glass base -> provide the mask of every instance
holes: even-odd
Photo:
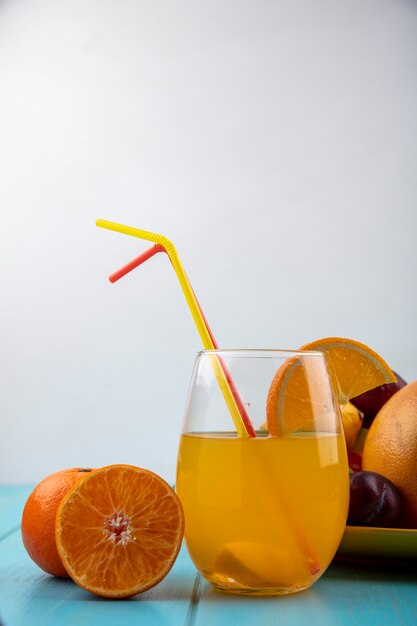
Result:
[[[209,577],[205,577],[212,587],[219,591],[238,595],[255,596],[280,596],[296,594],[310,588],[313,582],[301,584],[303,585],[269,587],[265,586],[253,586],[245,585],[231,577],[217,575]]]

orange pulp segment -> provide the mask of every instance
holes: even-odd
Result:
[[[79,586],[100,596],[118,598],[131,596],[151,588],[163,579],[172,567],[180,548],[184,530],[184,518],[181,504],[173,489],[161,478],[148,470],[129,465],[111,465],[91,472],[66,495],[58,508],[56,520],[56,543],[60,557],[69,575]]]
[[[380,385],[397,381],[395,375],[384,360],[379,355],[366,345],[350,339],[335,337],[330,337],[311,342],[303,346],[299,351],[313,351],[325,353],[329,375],[337,402],[343,406],[351,398]],[[270,434],[276,436],[308,429],[316,420],[320,407],[316,406],[312,386],[318,391],[320,387],[319,379],[314,383],[314,379],[304,366],[302,356],[294,356],[287,360],[278,370],[270,387],[267,400],[267,423]],[[323,394],[317,393],[318,398]]]

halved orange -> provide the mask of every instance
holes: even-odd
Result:
[[[111,465],[91,472],[66,495],[58,508],[56,520],[56,541],[58,552],[67,572],[76,583],[87,590],[104,597],[122,598],[137,594],[151,588],[164,578],[174,563],[180,548],[184,531],[184,517],[180,500],[172,488],[160,477],[148,470],[129,465]]]
[[[343,406],[352,398],[379,385],[396,381],[395,375],[384,360],[374,351],[366,345],[350,339],[335,337],[330,337],[311,342],[303,346],[299,351],[316,351],[325,353],[329,375],[337,402]],[[319,410],[314,404],[317,396],[319,401],[328,402],[323,396],[325,389],[320,388],[320,376],[315,377],[304,367],[303,358],[295,356],[286,361],[278,370],[271,384],[267,400],[267,424],[270,435],[277,436],[307,428],[314,420]]]

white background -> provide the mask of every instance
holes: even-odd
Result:
[[[0,420],[0,482],[36,482],[47,473],[69,466],[98,466],[119,461],[150,468],[169,480],[174,480],[177,442],[194,357],[201,344],[167,257],[159,255],[114,286],[105,277],[146,248],[145,242],[95,228],[95,218],[103,218],[162,233],[173,240],[221,347],[295,348],[320,336],[349,336],[373,346],[407,380],[417,379],[417,250],[417,4],[412,0],[219,0],[202,2],[194,0],[0,0]]]

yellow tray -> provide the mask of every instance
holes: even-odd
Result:
[[[347,526],[337,553],[338,557],[375,558],[417,559],[417,529],[400,529]]]

